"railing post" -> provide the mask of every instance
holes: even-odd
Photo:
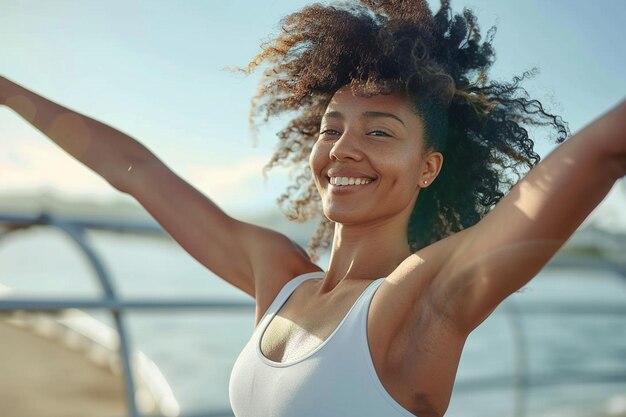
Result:
[[[528,388],[528,360],[526,338],[522,321],[521,314],[513,300],[508,299],[503,305],[504,311],[509,320],[512,333],[514,350],[515,372],[516,379],[514,385],[514,408],[513,417],[525,417],[527,410]]]
[[[63,221],[45,213],[39,217],[39,221],[50,225],[56,227],[66,233],[78,246],[85,255],[97,276],[100,284],[105,294],[105,298],[110,300],[117,301],[117,296],[113,284],[105,267],[87,239],[83,229],[71,223]],[[132,372],[130,343],[123,318],[123,312],[118,310],[111,310],[119,337],[119,351],[125,383],[125,389],[128,408],[131,417],[140,417],[137,407],[135,393],[136,391]]]

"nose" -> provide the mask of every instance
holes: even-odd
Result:
[[[345,130],[336,142],[335,142],[330,150],[330,159],[340,161],[351,159],[355,161],[360,161],[363,157],[362,151],[358,145],[358,138],[357,136],[346,131]]]

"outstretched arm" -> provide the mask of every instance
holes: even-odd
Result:
[[[48,137],[69,154],[101,176],[116,188],[121,185],[129,174],[130,162],[154,157],[146,148],[137,141],[125,134],[103,123],[68,109],[37,94],[5,78],[0,76],[0,103],[14,110],[28,122]]]
[[[538,273],[599,203],[603,200],[617,180],[626,174],[626,101],[622,101],[619,105],[588,125],[553,151],[512,188],[508,194],[477,224],[457,234],[441,241],[441,247],[449,248],[451,254],[443,264],[432,284],[431,299],[435,308],[447,317],[464,332],[468,333],[484,320],[501,301],[524,285]]]
[[[69,154],[101,176],[115,188],[133,196],[183,248],[202,264],[233,285],[256,298],[259,276],[270,275],[276,278],[276,282],[263,282],[264,287],[270,287],[267,298],[272,298],[272,288],[283,286],[279,279],[286,279],[303,267],[307,268],[308,257],[296,244],[277,232],[236,220],[227,215],[209,199],[173,172],[141,143],[125,134],[103,123],[68,109],[0,76],[0,102],[14,110]],[[276,270],[275,274],[264,273],[269,264]],[[280,277],[280,267],[284,270],[285,277]]]

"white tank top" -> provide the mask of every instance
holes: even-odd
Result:
[[[378,279],[369,284],[334,331],[321,345],[302,357],[292,361],[281,363],[272,361],[263,355],[260,347],[262,334],[272,319],[299,284],[309,279],[322,278],[325,272],[319,271],[298,276],[289,281],[280,291],[257,326],[235,363],[230,376],[229,397],[235,417],[416,417],[392,398],[378,378],[370,354],[367,337],[367,316],[371,299],[384,278]]]

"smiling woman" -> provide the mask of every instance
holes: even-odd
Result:
[[[267,65],[258,95],[252,101],[252,117],[295,116],[279,134],[280,143],[267,168],[282,164],[298,167],[301,173],[281,199],[292,218],[301,220],[321,213],[323,220],[308,253],[281,233],[234,219],[170,169],[143,144],[116,129],[54,103],[0,76],[0,102],[15,111],[69,154],[105,179],[112,187],[135,198],[191,256],[226,281],[256,299],[256,329],[231,370],[230,399],[236,417],[267,416],[442,416],[448,407],[466,337],[508,296],[534,277],[607,194],[615,182],[626,174],[626,103],[622,103],[567,140],[567,125],[524,92],[521,83],[534,74],[527,72],[507,83],[491,81],[488,72],[494,60],[492,29],[483,42],[474,12],[453,13],[447,0],[433,13],[424,0],[363,0],[359,2],[309,6],[282,19],[282,33],[267,43],[243,71]],[[550,126],[561,144],[540,163],[527,127]],[[313,261],[319,249],[332,244],[328,267],[324,271]]]
[[[533,75],[529,71],[507,83],[489,81],[488,72],[496,57],[492,47],[495,28],[489,31],[484,43],[472,12],[453,16],[448,3],[444,2],[438,13],[432,17],[425,2],[366,2],[340,7],[311,6],[284,19],[282,25],[284,31],[246,67],[249,72],[264,61],[271,63],[252,108],[252,116],[264,114],[264,120],[295,109],[301,115],[280,133],[281,145],[266,168],[284,163],[300,165],[302,170],[295,184],[279,201],[291,219],[306,220],[320,211],[317,190],[311,181],[306,161],[320,127],[320,118],[336,90],[348,84],[357,95],[365,97],[377,94],[402,93],[409,99],[411,113],[418,115],[424,131],[421,139],[427,149],[445,153],[446,161],[437,182],[430,181],[415,205],[409,224],[409,245],[414,251],[474,224],[488,212],[521,175],[523,168],[530,168],[540,160],[524,127],[541,125],[554,127],[559,143],[568,135],[567,127],[558,117],[545,112],[542,103],[528,98],[519,83]],[[310,248],[313,257],[319,248],[327,247],[333,231],[333,225],[324,217]],[[325,120],[334,115],[326,111]]]

